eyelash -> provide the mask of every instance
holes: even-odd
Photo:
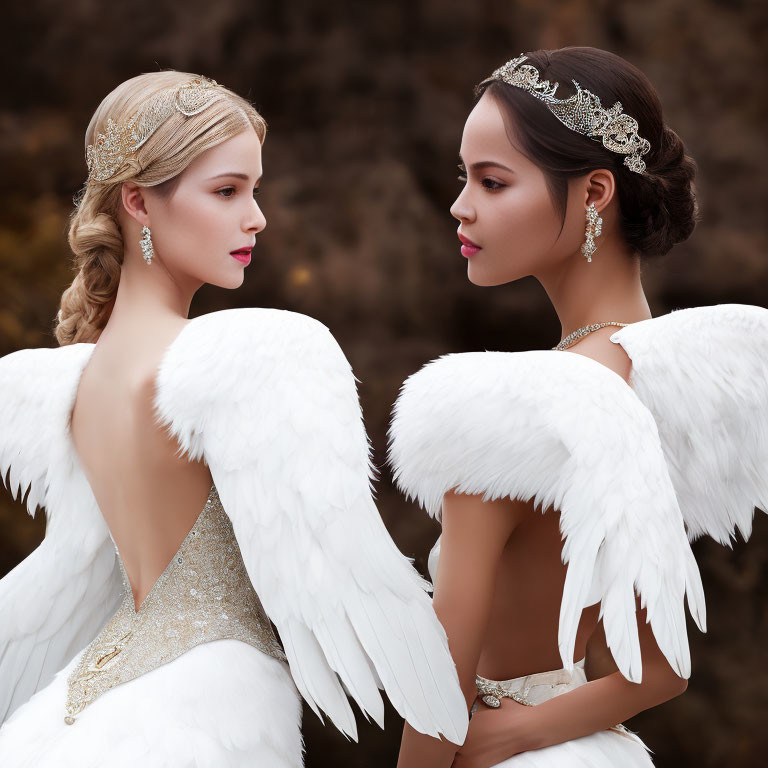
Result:
[[[236,190],[234,187],[229,187],[217,190],[217,194],[225,199],[229,199],[233,197]],[[253,196],[256,197],[260,192],[260,188],[256,187],[253,191]],[[234,194],[225,195],[224,192],[231,192]]]
[[[481,184],[487,192],[495,192],[506,186],[492,179],[486,177],[481,180]],[[463,164],[459,164],[458,167],[462,174],[458,176],[458,180],[466,185],[467,181],[466,169]]]

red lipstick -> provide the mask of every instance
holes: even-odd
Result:
[[[457,231],[458,237],[462,244],[461,251],[462,255],[468,258],[474,255],[481,250],[481,246],[474,243],[459,232]]]

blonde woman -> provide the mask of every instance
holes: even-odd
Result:
[[[704,596],[689,541],[705,533],[726,544],[736,533],[748,538],[756,505],[768,511],[768,309],[742,305],[697,306],[653,319],[641,283],[641,263],[664,254],[692,233],[696,217],[693,162],[678,135],[665,123],[656,91],[641,71],[614,54],[590,47],[531,52],[509,61],[478,86],[478,100],[466,122],[461,143],[462,190],[451,208],[471,283],[494,287],[533,275],[544,287],[562,326],[562,340],[550,350],[453,354],[432,362],[408,379],[398,400],[392,427],[391,458],[400,487],[442,521],[442,534],[430,557],[436,612],[445,626],[472,720],[463,746],[422,735],[405,725],[399,768],[627,768],[653,765],[647,746],[621,721],[684,693],[691,670],[684,601],[700,629],[705,627]]]
[[[299,766],[303,763],[298,690],[317,714],[323,710],[344,733],[355,739],[355,720],[345,692],[381,725],[384,714],[379,685],[418,731],[463,741],[468,719],[445,637],[419,576],[390,540],[371,498],[368,448],[352,371],[327,328],[308,317],[280,310],[235,309],[188,319],[189,302],[204,283],[232,290],[241,285],[265,220],[255,198],[261,179],[265,122],[247,101],[207,78],[173,71],[142,75],[120,84],[97,108],[86,133],[88,181],[72,219],[69,237],[78,273],[62,298],[55,331],[60,348],[20,350],[0,360],[0,469],[13,493],[47,512],[46,537],[41,545],[0,583],[0,766]]]

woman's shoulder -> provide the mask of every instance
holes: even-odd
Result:
[[[619,374],[587,356],[552,350],[535,350],[520,352],[478,352],[447,355],[428,364],[405,382],[395,405],[391,426],[389,456],[399,487],[421,502],[431,514],[438,514],[443,493],[456,486],[463,492],[486,493],[495,498],[536,486],[554,489],[564,468],[572,459],[584,469],[608,464],[615,467],[616,458],[641,454],[650,474],[664,474],[654,419]]]
[[[516,352],[483,351],[447,354],[431,361],[406,379],[394,407],[393,427],[415,422],[419,428],[425,427],[431,415],[439,425],[478,423],[498,424],[499,420],[524,417],[532,423],[542,416],[574,410],[586,411],[597,407],[606,413],[614,409],[643,408],[620,372],[622,363],[597,355],[538,349]]]
[[[746,540],[751,534],[755,506],[768,511],[768,486],[764,469],[768,460],[768,308],[741,304],[723,304],[678,310],[622,328],[610,337],[613,342],[622,346],[632,360],[631,384],[636,395],[647,406],[656,421],[691,539],[707,533],[721,543],[729,543],[738,529]]]
[[[340,349],[329,329],[319,320],[303,314],[287,310],[255,307],[246,307],[221,310],[199,316],[189,321],[174,345],[181,354],[195,358],[215,356],[240,356],[244,353],[265,354],[282,358],[291,357],[301,360],[311,359],[311,354],[320,352],[340,354]]]
[[[615,327],[607,326],[587,335],[569,349],[571,353],[584,356],[602,365],[615,373],[629,385],[632,366],[631,359],[622,346],[611,342],[610,337],[615,331]]]
[[[26,348],[14,351],[0,357],[0,387],[3,397],[7,400],[13,391],[19,396],[31,401],[35,399],[45,399],[49,393],[57,391],[78,377],[91,355],[94,345],[89,343],[79,343],[57,347],[46,347]]]
[[[53,348],[31,348],[19,350],[0,358],[0,472],[3,482],[15,498],[24,498],[27,488],[31,489],[25,500],[28,510],[33,515],[37,506],[46,506],[51,476],[69,466],[63,459],[67,454],[68,446],[64,438],[79,379],[95,345],[80,343]],[[7,472],[10,479],[5,483]]]
[[[291,330],[319,328],[328,328],[322,323],[313,317],[294,311],[276,308],[260,307],[240,307],[224,309],[200,315],[190,320],[190,325],[195,324],[203,326],[208,325],[223,325],[260,326],[266,329],[282,328]]]
[[[458,466],[474,453],[479,475],[492,457],[527,450],[532,454],[543,445],[551,446],[554,455],[573,450],[577,444],[591,443],[595,447],[612,445],[620,436],[643,432],[657,438],[652,417],[622,377],[612,369],[586,355],[550,350],[530,350],[518,352],[473,352],[449,354],[429,362],[405,381],[394,406],[390,432],[390,461],[405,475],[412,466],[421,477],[438,454],[443,457],[445,467]]]
[[[674,383],[676,379],[692,382],[699,378],[698,374],[721,374],[721,368],[734,369],[745,366],[750,367],[756,361],[764,359],[768,348],[768,309],[760,306],[730,303],[673,310],[669,313],[631,324],[611,334],[609,340],[622,349],[632,361],[632,383],[645,374],[660,378],[663,383]],[[668,372],[680,370],[679,377],[670,377]]]
[[[473,397],[490,397],[492,402],[504,402],[512,395],[516,401],[546,406],[554,397],[568,401],[582,401],[597,393],[609,409],[617,403],[634,408],[643,403],[653,410],[662,398],[673,408],[679,400],[700,396],[709,399],[722,380],[740,375],[751,380],[768,366],[768,309],[752,305],[722,304],[680,310],[629,325],[613,332],[606,328],[589,335],[568,351],[534,350],[519,352],[475,352],[448,354],[428,363],[404,382],[398,404],[402,411],[409,401],[424,400],[433,408],[454,408],[460,400],[474,407]]]
[[[304,414],[309,408],[316,417],[318,409],[359,409],[354,375],[346,358],[326,326],[307,316],[283,310],[252,308],[224,310],[196,317],[186,325],[164,354],[157,372],[154,408],[162,424],[170,424],[186,447],[194,446],[193,457],[202,449],[201,435],[215,423],[223,430],[256,429],[265,419],[265,408],[284,418],[289,413]]]
[[[691,539],[706,534],[725,544],[739,531],[745,539],[750,535],[755,507],[768,510],[768,487],[764,470],[768,457],[768,309],[752,305],[726,304],[677,311],[626,326],[608,337],[631,362],[628,380],[621,372],[621,360],[596,359],[569,351],[485,352],[448,355],[430,363],[406,381],[397,402],[390,434],[390,456],[402,488],[427,502],[434,512],[441,479],[454,484],[474,467],[473,488],[499,488],[513,457],[534,472],[557,468],[548,458],[584,455],[587,463],[620,456],[648,465],[648,476],[670,474]],[[540,463],[528,461],[542,451]],[[666,467],[656,459],[663,450]]]
[[[499,352],[495,351],[452,353],[430,361],[404,382],[396,407],[401,409],[410,401],[424,399],[437,409],[444,404],[449,407],[458,402],[464,402],[467,408],[484,407],[493,403],[497,405],[507,402],[548,403],[555,397],[558,401],[578,399],[596,391],[615,392],[616,398],[626,398],[631,392],[621,374],[617,372],[622,367],[611,360],[611,366],[591,355],[550,350],[529,350],[517,352]]]

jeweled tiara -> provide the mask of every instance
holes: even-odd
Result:
[[[98,134],[94,142],[86,147],[86,160],[89,172],[88,181],[106,181],[117,173],[123,165],[175,111],[187,116],[198,114],[208,107],[215,99],[215,89],[222,88],[216,81],[200,76],[187,81],[178,86],[164,90],[149,98],[146,104],[121,125],[108,118],[106,132]]]
[[[560,122],[570,129],[599,141],[610,151],[625,155],[623,163],[632,171],[641,174],[645,173],[646,165],[642,158],[651,148],[650,143],[638,135],[638,124],[636,120],[623,112],[621,103],[617,102],[608,109],[603,108],[598,96],[580,86],[576,80],[572,81],[577,90],[574,95],[566,99],[554,98],[559,83],[552,84],[547,80],[540,81],[538,69],[529,64],[522,64],[528,57],[521,54],[493,72],[491,78],[501,80],[506,83],[526,90],[544,103]]]

